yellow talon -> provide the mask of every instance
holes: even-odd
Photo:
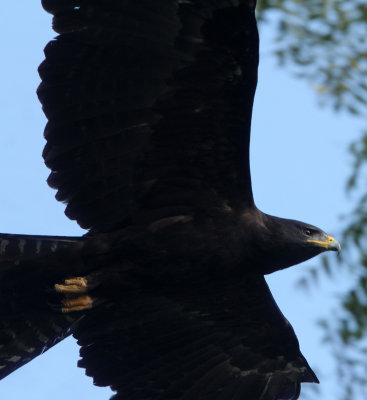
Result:
[[[89,290],[88,286],[87,279],[83,277],[74,277],[69,279],[65,279],[64,284],[55,284],[54,287],[57,292],[63,294],[64,298],[61,300],[63,305],[62,309],[61,309],[63,313],[67,313],[77,311],[82,311],[93,307],[93,301],[91,297],[83,294]]]
[[[66,279],[65,282],[66,285],[77,285],[81,287],[87,287],[87,282],[86,278],[82,277],[76,277],[74,278]]]
[[[54,286],[57,292],[67,294],[72,293],[76,294],[81,293],[86,293],[88,290],[87,284],[87,280],[85,278],[81,277],[75,277],[77,278],[66,279],[63,284],[55,284]]]
[[[65,299],[61,302],[63,303],[65,307],[61,308],[63,313],[67,313],[77,311],[81,311],[92,308],[93,304],[93,299],[89,296],[81,296],[71,299]]]

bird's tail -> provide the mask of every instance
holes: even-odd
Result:
[[[61,307],[57,310],[58,295],[54,288],[55,283],[61,282],[66,278],[77,274],[83,267],[82,250],[84,243],[83,238],[69,237],[0,234],[0,380],[6,376],[48,349],[70,334],[70,329],[75,321],[81,317],[80,313],[65,314],[61,312]]]

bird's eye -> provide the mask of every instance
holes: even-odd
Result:
[[[304,232],[307,236],[311,236],[312,234],[311,230],[309,229],[305,229]]]

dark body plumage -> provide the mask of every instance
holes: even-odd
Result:
[[[243,399],[258,400],[297,399],[301,382],[317,382],[317,378],[300,352],[296,336],[274,301],[262,275],[298,263],[327,250],[337,250],[339,245],[318,228],[299,222],[269,216],[258,210],[253,202],[249,164],[249,146],[252,105],[257,80],[258,40],[253,1],[247,0],[154,0],[43,0],[43,7],[54,15],[54,28],[60,35],[45,47],[46,58],[39,70],[42,81],[38,94],[48,121],[45,131],[47,142],[43,155],[51,172],[48,183],[57,190],[57,199],[67,203],[66,214],[90,231],[82,238],[1,235],[0,244],[1,265],[0,317],[0,377],[4,377],[68,335],[73,333],[82,347],[80,364],[99,386],[110,385],[117,393],[114,399],[134,400]],[[61,296],[53,288],[65,279],[85,276],[93,304],[90,310],[61,313]]]

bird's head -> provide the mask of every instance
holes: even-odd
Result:
[[[256,245],[256,253],[261,255],[263,262],[263,273],[269,273],[298,264],[326,251],[335,251],[339,253],[341,249],[339,242],[319,228],[309,224],[294,220],[279,218],[262,213],[262,223],[257,225],[259,228],[256,234],[256,241],[260,246]]]

